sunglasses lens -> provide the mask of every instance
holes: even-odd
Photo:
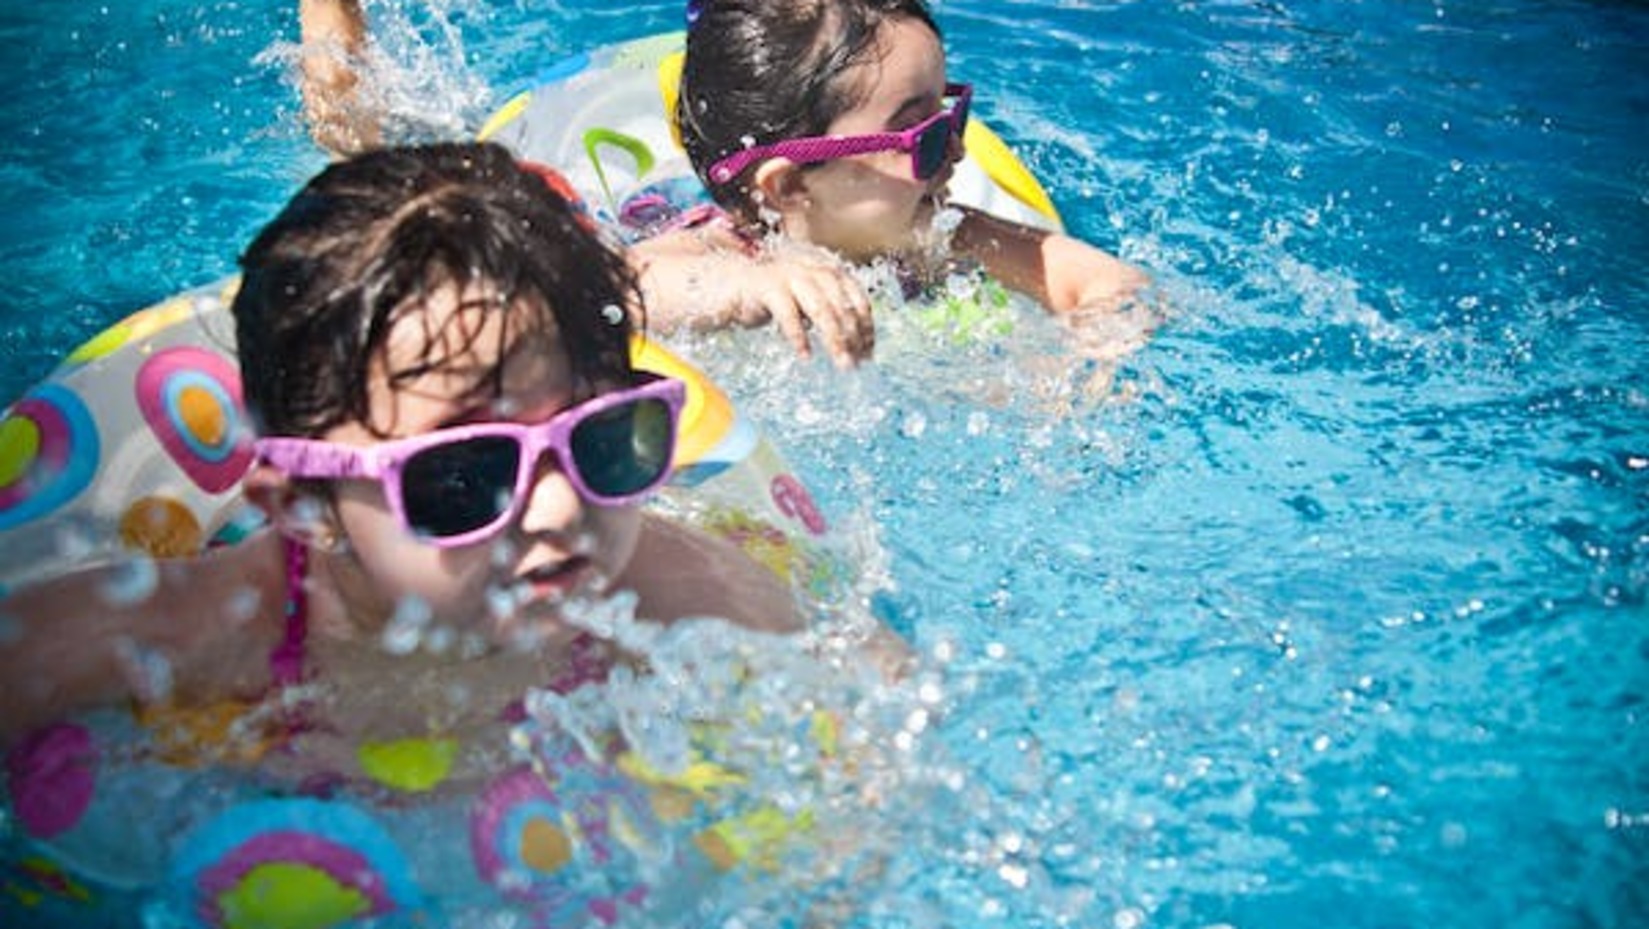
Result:
[[[420,535],[436,538],[454,537],[487,526],[506,511],[516,484],[521,456],[519,443],[510,438],[494,436],[437,446],[418,453],[405,461],[401,475],[403,506],[409,526]]]
[[[915,166],[918,180],[926,180],[931,178],[941,170],[949,156],[952,125],[949,119],[939,119],[934,121],[921,133],[916,144]]]
[[[601,497],[618,498],[638,493],[660,480],[668,472],[674,445],[674,425],[669,406],[663,400],[643,399],[607,410],[584,419],[573,430],[569,443],[575,466],[583,482],[592,493]]]

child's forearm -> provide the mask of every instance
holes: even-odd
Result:
[[[749,244],[732,233],[709,226],[662,235],[636,246],[632,252],[645,308],[645,317],[637,322],[651,329],[667,332],[685,327],[701,331],[772,324],[800,356],[811,357],[814,340],[837,365],[847,369],[870,357],[874,348],[874,325],[868,293],[836,256],[813,248],[780,252],[754,251]]]
[[[258,690],[268,683],[267,656],[280,635],[284,611],[277,592],[284,586],[284,566],[275,543],[262,536],[194,558],[173,560],[141,559],[83,570],[24,587],[0,602],[0,743],[8,744],[33,728],[101,706],[176,700],[187,702]]]
[[[637,321],[653,331],[670,332],[681,329],[710,330],[728,328],[740,322],[738,290],[734,284],[755,265],[754,259],[739,252],[729,252],[714,246],[708,238],[692,231],[684,230],[664,234],[634,245],[631,254],[632,266],[636,269],[645,315]]]
[[[1124,307],[1149,281],[1142,271],[1094,246],[1066,234],[1037,229],[970,208],[963,207],[963,220],[958,226],[952,244],[956,252],[976,261],[994,278],[1006,286],[1034,298],[1052,313],[1061,314],[1082,310]]]
[[[0,612],[8,628],[0,643],[0,679],[5,681],[4,701],[0,708],[0,741],[8,744],[30,730],[72,714],[100,706],[149,697],[140,691],[169,686],[162,679],[170,664],[155,639],[165,632],[154,613],[112,603],[125,579],[118,577],[121,567],[81,573],[31,586],[0,602]]]

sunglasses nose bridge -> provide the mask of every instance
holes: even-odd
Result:
[[[520,440],[522,458],[520,479],[522,494],[530,496],[538,483],[551,472],[566,474],[567,466],[564,457],[560,432],[554,423],[545,423],[525,431]]]
[[[534,432],[523,441],[522,449],[523,459],[519,492],[513,503],[513,519],[522,531],[529,533],[564,532],[574,528],[581,522],[586,503],[579,478],[574,474],[566,460],[567,454],[558,434]]]

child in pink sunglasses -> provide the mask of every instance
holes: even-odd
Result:
[[[993,278],[1073,320],[1140,310],[1132,302],[1146,279],[1137,269],[1082,241],[946,203],[946,186],[958,157],[973,91],[948,76],[938,27],[923,0],[691,0],[677,119],[688,157],[724,216],[687,232],[673,232],[636,246],[650,305],[661,325],[679,322],[702,328],[774,322],[801,353],[808,353],[809,329],[839,363],[850,364],[871,354],[875,331],[866,290],[846,268],[884,258],[894,259],[916,286],[934,282],[958,262],[979,266]],[[936,214],[957,211],[947,242],[935,228]],[[785,242],[818,246],[813,252],[784,247]]]
[[[238,700],[254,707],[296,684],[312,684],[296,732],[340,732],[361,719],[427,739],[431,728],[466,734],[499,724],[502,701],[556,681],[601,674],[618,655],[567,620],[568,605],[632,590],[638,617],[666,623],[685,616],[720,616],[749,628],[786,632],[802,625],[792,594],[777,578],[732,545],[636,507],[669,473],[683,385],[635,371],[630,361],[632,273],[560,196],[497,145],[456,144],[379,150],[331,166],[309,183],[248,247],[233,307],[246,406],[260,434],[243,493],[269,515],[270,529],[194,559],[156,563],[152,587],[111,597],[120,569],[92,569],[20,590],[0,604],[8,632],[0,638],[1,742],[69,713],[128,701],[203,706]],[[395,622],[451,632],[451,648],[391,656],[383,647],[384,632]]]
[[[814,340],[844,368],[871,356],[876,338],[870,296],[851,268],[890,258],[913,291],[935,283],[960,266],[973,266],[1067,320],[1089,351],[1108,358],[1134,347],[1155,321],[1138,296],[1146,275],[1110,254],[1068,235],[1038,229],[947,201],[947,185],[958,157],[973,89],[948,77],[939,28],[923,0],[689,0],[685,65],[675,114],[691,164],[720,210],[698,210],[698,222],[632,245],[628,258],[639,274],[652,328],[659,330],[775,326],[801,355],[810,355]],[[313,136],[326,147],[345,153],[378,144],[380,117],[361,101],[360,77],[351,66],[369,43],[359,0],[299,0],[305,50],[303,92]],[[941,211],[956,217],[946,233],[935,228]]]

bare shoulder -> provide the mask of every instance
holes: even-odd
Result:
[[[638,593],[642,615],[665,621],[697,616],[718,616],[749,628],[777,632],[800,631],[805,624],[789,586],[732,543],[689,526],[651,513],[644,515],[642,535],[624,582]]]

